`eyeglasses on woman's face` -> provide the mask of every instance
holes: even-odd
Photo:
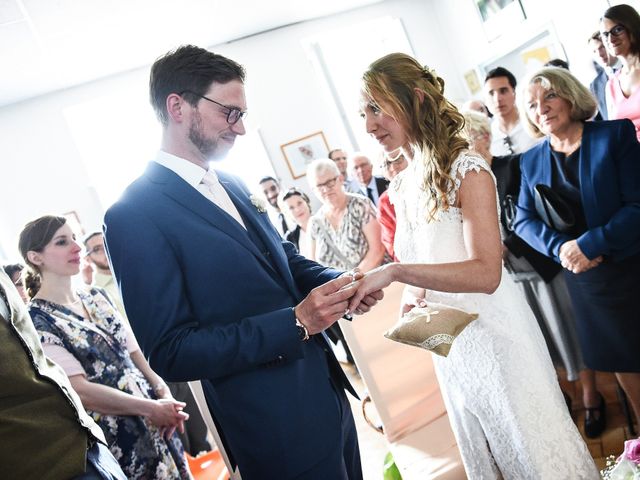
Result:
[[[316,184],[316,189],[321,192],[323,191],[332,189],[336,184],[339,178],[339,175],[338,175],[322,183]]]
[[[608,31],[602,31],[600,32],[601,38],[607,39],[610,37],[608,36],[618,37],[623,33],[627,30],[626,29],[623,25],[619,24],[617,24],[612,28]]]

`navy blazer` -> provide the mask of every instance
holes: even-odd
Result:
[[[330,349],[319,334],[306,343],[300,340],[292,308],[312,289],[341,274],[296,254],[292,244],[283,241],[265,213],[252,204],[248,189],[237,179],[219,171],[219,178],[242,217],[249,231],[173,172],[152,161],[143,175],[128,187],[121,198],[105,215],[105,238],[111,265],[122,294],[127,314],[137,338],[152,367],[166,380],[179,382],[201,380],[210,410],[230,455],[239,466],[243,478],[291,478],[322,460],[340,439],[340,409],[330,379],[342,374],[342,387],[351,388]]]
[[[640,252],[640,148],[633,123],[626,119],[618,121],[585,122],[580,151],[579,170],[581,197],[588,230],[577,239],[578,245],[587,258],[593,259],[601,255],[609,257],[615,262]],[[546,226],[537,214],[534,205],[534,189],[537,184],[551,185],[552,169],[551,147],[548,139],[523,154],[521,160],[521,183],[515,227],[516,233],[537,250],[559,261],[558,255],[560,246],[567,241],[572,240],[570,236],[556,231]]]

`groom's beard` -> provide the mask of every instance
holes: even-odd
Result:
[[[203,156],[208,160],[213,160],[221,157],[227,152],[218,152],[219,148],[217,139],[207,138],[203,132],[201,114],[197,111],[195,111],[189,130],[188,138]]]

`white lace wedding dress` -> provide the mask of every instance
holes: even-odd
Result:
[[[499,478],[519,480],[600,479],[598,471],[567,409],[541,331],[521,292],[503,269],[501,282],[494,294],[427,292],[425,300],[457,306],[467,311],[480,314],[478,320],[470,324],[454,342],[448,357],[434,356],[434,362],[448,413],[468,477],[473,480]],[[397,215],[395,252],[402,263],[443,263],[465,261],[468,257],[463,238],[462,211],[451,206],[447,210],[439,210],[435,221],[427,222],[427,194],[421,189],[422,167],[419,161],[415,161],[391,183],[390,196]],[[455,205],[457,190],[468,172],[491,171],[487,163],[479,157],[463,154],[453,164],[451,174],[456,184],[448,205]]]

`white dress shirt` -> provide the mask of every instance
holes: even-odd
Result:
[[[370,181],[367,186],[363,186],[359,183],[359,190],[353,193],[359,193],[366,197],[371,199],[375,206],[377,207],[379,200],[379,195],[377,187],[376,178],[375,176],[372,176]],[[371,198],[368,194],[367,189],[371,189]]]
[[[238,222],[242,227],[246,229],[241,216],[224,188],[220,183],[216,173],[213,169],[207,170],[187,160],[160,150],[157,155],[154,161],[163,166],[169,169],[175,173],[209,200],[218,206]]]
[[[490,149],[492,156],[500,156],[523,153],[538,143],[542,139],[536,139],[530,136],[525,130],[520,120],[513,129],[507,134],[501,130],[498,120],[494,119],[491,124],[492,140]],[[508,144],[510,144],[510,149]]]

